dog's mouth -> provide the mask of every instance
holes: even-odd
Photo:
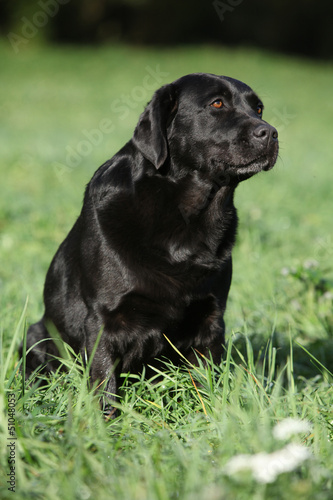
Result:
[[[278,155],[278,146],[276,143],[276,146],[264,154],[259,155],[251,160],[247,162],[240,160],[233,160],[229,161],[225,159],[216,161],[213,160],[212,165],[219,178],[225,178],[229,182],[235,182],[237,183],[243,180],[247,179],[260,172],[265,171],[265,172],[271,170],[275,165]]]
[[[237,172],[248,172],[248,173],[252,172],[254,173],[262,171],[268,171],[272,169],[275,163],[275,160],[273,161],[267,158],[267,156],[263,156],[265,157],[259,157],[253,160],[248,163],[243,165],[240,165],[233,167],[237,169]]]
[[[235,165],[224,163],[224,174],[231,182],[233,178],[233,180],[237,183],[247,179],[258,173],[271,170],[274,166],[277,158],[277,153],[273,158],[265,156],[259,157],[245,164],[241,165]]]
[[[260,156],[255,158],[248,163],[235,165],[233,168],[237,175],[242,174],[254,174],[263,171],[267,171],[271,170],[274,166],[276,162],[278,155],[278,147],[276,147],[272,153],[267,155],[267,154]]]

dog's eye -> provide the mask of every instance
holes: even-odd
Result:
[[[214,101],[211,105],[211,107],[213,107],[217,109],[219,109],[223,107],[223,101],[220,99],[218,99]]]
[[[258,104],[257,107],[257,113],[260,117],[261,116],[263,112],[263,108],[262,104]]]

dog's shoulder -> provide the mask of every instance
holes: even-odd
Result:
[[[128,193],[133,190],[134,164],[133,152],[131,147],[131,143],[129,142],[117,153],[110,159],[105,162],[95,173],[87,186],[85,201],[90,198],[98,208],[100,204],[104,205],[110,201],[114,197],[121,193]]]

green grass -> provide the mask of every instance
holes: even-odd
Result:
[[[16,429],[15,454],[16,498],[160,500],[169,499],[196,500],[331,499],[333,486],[332,419],[333,396],[332,375],[333,368],[332,265],[333,248],[332,217],[333,159],[331,137],[333,66],[246,49],[233,50],[215,47],[201,47],[153,50],[120,46],[105,48],[40,48],[31,44],[16,56],[4,41],[1,45],[0,109],[2,114],[0,163],[2,191],[0,201],[0,285],[1,289],[0,372],[0,498],[14,498],[7,485],[9,442],[7,403],[10,394],[14,394]],[[31,388],[23,386],[17,348],[27,326],[42,314],[42,286],[50,260],[80,211],[84,187],[97,167],[114,154],[131,135],[139,115],[154,89],[186,73],[198,71],[229,75],[245,81],[256,90],[265,102],[265,118],[280,130],[280,159],[272,172],[264,173],[239,186],[236,199],[240,220],[238,239],[234,254],[234,275],[226,318],[229,349],[221,366],[175,368],[166,362],[165,372],[151,381],[125,374],[117,420],[104,422],[94,394],[87,389],[87,375],[79,358],[69,363],[66,373],[58,373],[46,380],[43,389],[37,376]],[[231,458],[241,454],[273,453],[291,442],[303,445],[312,455],[293,471],[280,474],[273,483],[258,483],[248,471],[233,475],[226,466]],[[311,430],[280,442],[274,435],[274,426],[289,416],[311,422]],[[66,157],[69,151],[78,150],[91,132],[109,119],[113,127],[71,165]],[[153,69],[164,73],[154,79],[150,76]],[[65,173],[59,176],[59,164]]]

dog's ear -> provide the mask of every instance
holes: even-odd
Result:
[[[152,99],[148,104],[141,116],[134,132],[133,141],[136,146],[146,159],[147,158],[158,170],[165,162],[168,155],[167,128],[176,112],[177,108],[176,88],[171,84],[162,87],[155,92]]]

